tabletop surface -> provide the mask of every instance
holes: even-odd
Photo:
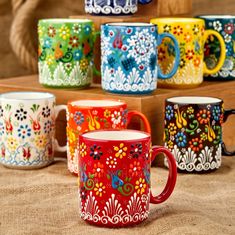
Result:
[[[0,165],[0,234],[9,235],[28,234],[32,235],[41,234],[45,235],[48,234],[52,235],[67,234],[95,235],[108,233],[110,235],[116,234],[120,235],[125,234],[148,234],[152,235],[165,234],[235,234],[235,159],[231,157],[224,157],[222,165],[220,169],[210,173],[204,174],[178,174],[178,181],[174,192],[170,199],[163,204],[155,205],[151,205],[150,218],[138,226],[129,228],[115,229],[100,228],[89,225],[80,219],[78,207],[77,178],[68,172],[65,160],[59,159],[53,164],[48,167],[38,170],[32,170],[28,171],[8,169]],[[167,169],[158,167],[151,170],[151,176],[153,192],[158,194],[164,186],[168,174]]]

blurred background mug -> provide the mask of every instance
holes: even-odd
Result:
[[[116,100],[110,100],[82,100],[72,101],[68,103],[67,116],[67,150],[68,168],[70,172],[74,174],[78,174],[78,149],[84,146],[78,145],[78,141],[79,135],[85,132],[102,129],[126,129],[134,117],[138,117],[143,123],[145,132],[151,133],[151,128],[149,123],[145,115],[137,111],[127,111],[127,105],[124,101]]]
[[[95,15],[127,15],[134,14],[138,9],[138,3],[144,4],[148,4],[153,0],[85,0],[85,9],[86,13],[92,14]]]
[[[101,58],[102,88],[106,91],[114,93],[127,94],[147,94],[153,92],[157,87],[157,77],[164,79],[171,78],[176,72],[178,68],[180,55],[177,40],[173,35],[166,33],[158,34],[156,25],[146,23],[109,23],[101,26]],[[157,47],[161,44],[162,40],[167,37],[173,41],[173,49],[175,52],[175,61],[172,69],[166,74],[162,73],[157,64]]]
[[[171,79],[165,80],[159,80],[158,82],[161,87],[178,88],[189,88],[194,87],[200,85],[203,81],[203,74],[212,74],[217,72],[222,66],[224,62],[225,58],[225,46],[224,41],[220,34],[213,30],[205,30],[205,24],[204,20],[195,18],[157,18],[150,21],[158,26],[159,33],[169,33],[175,36],[178,41],[180,49],[180,63],[179,68],[177,72]],[[174,58],[175,53],[174,48],[172,44],[168,39],[164,39],[162,43],[158,48],[158,63],[161,70],[165,73],[172,69],[174,62]],[[204,45],[209,36],[215,36],[219,41],[219,45],[217,45],[221,47],[221,54],[219,58],[218,63],[214,68],[207,67],[204,62]]]
[[[58,112],[64,110],[65,106],[55,106],[55,96],[49,93],[31,92],[13,92],[9,93],[5,93],[0,96],[0,143],[0,163],[10,168],[27,169],[41,168],[48,165],[54,161],[54,150],[64,152],[66,151],[66,147],[60,147],[55,139],[55,122]]]
[[[94,51],[94,44],[97,35],[94,31],[94,25],[91,20],[83,19],[45,19],[39,20],[38,27],[39,44],[38,53],[39,79],[40,84],[51,87],[64,88],[83,88],[88,86],[91,84],[93,76],[93,72],[97,72],[94,67],[93,63]]]
[[[226,58],[222,68],[218,72],[208,75],[204,76],[209,79],[220,80],[228,80],[235,79],[235,16],[229,15],[203,15],[198,17],[205,20],[206,24],[206,29],[212,29],[216,31],[220,34],[223,39],[226,46]],[[205,45],[205,62],[209,68],[214,69],[218,62],[221,52],[218,39],[212,35],[208,39]]]
[[[188,97],[173,97],[166,100],[165,107],[165,138],[164,136],[165,145],[172,153],[176,160],[178,169],[183,171],[190,172],[194,171],[195,172],[207,171],[217,169],[221,166],[222,150],[222,145],[225,146],[222,141],[222,125],[230,115],[235,114],[235,109],[231,110],[224,110],[224,104],[222,100],[217,98],[192,96]],[[235,151],[229,153],[224,147],[224,155],[235,155]],[[164,165],[168,165],[166,161]]]

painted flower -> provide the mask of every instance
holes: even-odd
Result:
[[[66,63],[64,64],[65,68],[66,71],[71,71],[72,69],[72,64],[70,63]]]
[[[110,111],[106,109],[104,112],[104,116],[105,118],[109,118],[111,114],[111,111]]]
[[[46,63],[49,65],[53,64],[54,60],[54,56],[50,54],[46,56]]]
[[[222,29],[222,24],[218,21],[214,21],[213,24],[214,29],[217,31],[221,31]]]
[[[49,26],[47,32],[48,36],[53,38],[56,34],[56,30],[53,26]]]
[[[114,146],[114,150],[116,151],[115,156],[116,157],[121,159],[127,155],[126,153],[127,149],[127,148],[122,142],[119,146],[118,148],[118,146]]]
[[[82,30],[81,25],[77,24],[74,24],[72,28],[73,32],[77,34],[79,34],[81,31]]]
[[[0,117],[3,117],[3,109],[1,105],[0,106]]]
[[[204,133],[203,133],[199,135],[201,136],[200,137],[202,141],[206,141],[207,139],[207,135]]]
[[[133,30],[132,28],[127,28],[126,30],[126,34],[129,34],[127,35],[132,34]]]
[[[231,42],[232,39],[231,35],[227,34],[224,36],[225,43],[226,42],[227,43]]]
[[[182,132],[178,132],[175,137],[175,140],[177,144],[177,146],[181,147],[185,147],[187,143],[186,139],[186,135]]]
[[[140,162],[136,161],[134,161],[134,162],[130,164],[129,169],[129,173],[132,177],[136,177],[141,173],[141,169],[142,169],[140,165]]]
[[[83,113],[79,111],[76,111],[73,118],[75,122],[77,125],[81,125],[85,120]]]
[[[74,48],[79,46],[79,41],[78,37],[74,36],[71,36],[69,40],[69,45],[73,46],[71,47]]]
[[[192,106],[190,106],[189,108],[188,106],[186,113],[188,114],[189,118],[194,118],[194,110]]]
[[[191,41],[192,39],[192,35],[188,32],[184,34],[184,39],[187,43]]]
[[[36,139],[34,140],[37,147],[40,148],[44,148],[47,142],[47,137],[44,135],[38,135],[34,138]]]
[[[112,157],[113,156],[109,156],[106,160],[106,164],[110,167],[108,168],[115,169],[117,165],[117,159]]]
[[[203,148],[202,140],[198,138],[195,138],[190,141],[189,142],[189,146],[194,152],[198,152],[199,150]]]
[[[194,65],[195,67],[199,67],[201,63],[201,61],[200,57],[196,57],[194,60]]]
[[[102,195],[106,193],[105,188],[107,188],[103,185],[102,181],[101,183],[96,183],[94,188],[94,192],[95,191],[97,196],[102,197]]]
[[[104,172],[104,165],[99,162],[94,164],[93,172],[96,178],[97,177],[99,178],[103,176]]]
[[[158,58],[161,62],[162,61],[165,59],[166,59],[165,53],[167,52],[162,48],[160,46],[160,49],[158,51]]]
[[[194,55],[194,51],[192,50],[187,50],[186,54],[186,58],[189,60],[191,60],[192,59]]]
[[[147,185],[146,184],[145,179],[141,178],[138,178],[140,179],[136,181],[135,188],[137,190],[137,194],[138,194],[142,195],[146,190]]]
[[[44,118],[48,118],[50,116],[51,112],[50,108],[47,106],[46,106],[42,108],[42,115]]]
[[[173,30],[173,34],[180,36],[182,33],[183,35],[183,28],[182,27],[178,25],[179,26],[174,27]]]
[[[52,128],[52,122],[49,120],[47,120],[44,124],[44,132],[45,134],[49,134],[51,132]]]
[[[174,117],[174,113],[173,109],[171,105],[168,105],[167,104],[165,113],[166,119],[170,120]]]
[[[18,137],[22,138],[23,139],[27,138],[25,137],[30,137],[31,135],[31,129],[27,124],[25,125],[20,125],[17,131],[18,131]]]
[[[18,143],[17,139],[11,136],[8,136],[7,139],[7,149],[8,149],[13,152],[14,151],[17,149],[18,145]]]
[[[84,28],[84,31],[86,35],[89,35],[92,31],[92,29],[90,25],[86,25]]]
[[[120,112],[116,111],[115,110],[113,114],[111,114],[111,120],[113,124],[118,125],[121,121],[122,117]]]
[[[64,25],[62,25],[62,26],[59,30],[59,36],[64,40],[66,40],[70,35],[70,31],[68,27]]]
[[[81,59],[79,63],[80,65],[80,69],[83,71],[87,71],[89,64],[88,60],[86,58],[82,58],[84,59]]]
[[[0,123],[0,136],[2,136],[5,132],[4,124],[1,122]]]
[[[199,33],[200,29],[198,25],[194,25],[193,29],[194,35],[197,35]]]
[[[87,145],[86,147],[85,143],[81,143],[79,147],[79,154],[81,157],[85,157],[87,154]]]
[[[131,154],[132,158],[137,158],[141,155],[142,151],[142,144],[138,143],[136,144],[132,144],[131,147],[130,156]]]
[[[205,109],[201,110],[200,110],[198,114],[197,112],[197,118],[200,123],[201,124],[205,124],[209,123],[210,119],[211,116],[210,111],[209,111]]]
[[[186,64],[186,61],[183,59],[181,59],[180,62],[180,68],[184,68]]]
[[[214,107],[212,111],[212,115],[214,120],[219,121],[221,113],[221,109],[220,106],[214,106]]]
[[[81,187],[80,192],[80,196],[83,202],[84,201],[85,201],[87,197],[87,191],[85,187]]]
[[[229,34],[233,34],[233,33],[235,29],[234,24],[233,23],[229,23],[225,25],[224,28],[225,33]]]
[[[167,146],[169,149],[173,149],[174,148],[174,144],[172,140],[170,140],[167,142]]]
[[[80,50],[75,50],[73,54],[74,60],[77,61],[81,60],[83,55],[82,51]]]
[[[23,108],[19,108],[21,109],[16,110],[15,116],[18,121],[22,121],[26,119],[27,117],[27,110],[26,112]]]
[[[95,143],[91,148],[90,146],[90,156],[95,160],[100,160],[100,159],[103,154],[102,150],[101,152],[101,147],[96,145]]]
[[[48,37],[44,39],[44,43],[43,44],[45,48],[51,48],[52,44],[52,42],[51,38]]]
[[[168,130],[170,134],[171,135],[177,134],[176,133],[177,128],[174,123],[170,123],[168,126]]]
[[[171,25],[164,25],[163,29],[165,33],[169,33],[171,30]]]

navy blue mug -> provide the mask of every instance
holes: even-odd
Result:
[[[85,12],[94,15],[127,15],[134,14],[138,9],[138,3],[143,4],[147,4],[151,2],[153,0],[85,0]]]
[[[157,86],[157,78],[166,79],[171,78],[176,73],[179,66],[180,58],[180,52],[178,43],[175,37],[169,33],[158,34],[157,26],[149,23],[131,23],[108,23],[101,26],[101,62],[102,88],[106,91],[121,94],[147,94],[156,90]],[[157,52],[157,48],[166,36],[172,40],[174,45],[173,49],[175,56],[175,62],[172,70],[167,74],[163,74],[160,68],[158,68],[157,61],[158,54]]]
[[[205,78],[216,80],[230,80],[235,79],[235,16],[227,15],[203,15],[198,17],[205,20],[206,25],[206,29],[212,29],[220,33],[224,40],[226,47],[226,58],[223,66],[220,71],[214,74],[210,75],[206,75]],[[220,48],[218,38],[210,37],[205,45],[205,62],[209,68],[213,69],[218,62],[220,55]]]

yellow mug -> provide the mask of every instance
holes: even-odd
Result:
[[[151,20],[151,24],[152,23],[158,26],[159,33],[170,33],[175,36],[178,41],[180,48],[180,64],[177,73],[171,78],[166,80],[160,79],[158,81],[158,85],[161,87],[172,88],[190,88],[195,87],[199,85],[203,82],[203,74],[213,74],[219,71],[223,65],[225,60],[226,55],[226,51],[225,44],[221,35],[217,32],[213,30],[205,30],[205,21],[201,19],[193,18],[156,18]],[[174,64],[175,54],[174,48],[171,41],[167,38],[161,44],[158,48],[158,61],[159,67],[164,74],[172,70]],[[206,65],[204,61],[204,46],[207,39],[212,35],[219,39],[221,50],[220,58],[216,67],[210,70]]]

